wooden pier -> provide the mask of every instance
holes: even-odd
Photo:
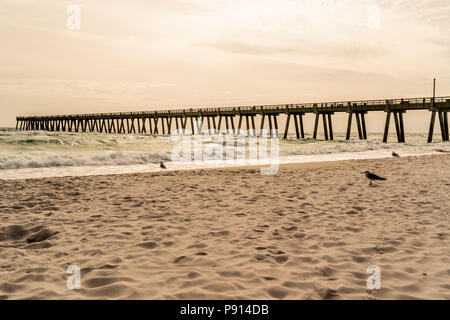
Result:
[[[348,113],[348,119],[346,139],[350,140],[353,117],[356,121],[359,139],[367,140],[366,116],[370,112],[383,110],[386,114],[383,142],[388,142],[390,120],[394,118],[397,142],[405,142],[404,115],[407,111],[420,110],[430,110],[430,125],[428,142],[432,142],[435,123],[438,116],[443,141],[449,141],[448,113],[450,109],[450,97],[437,97],[435,98],[420,98],[356,101],[277,105],[191,109],[171,110],[144,112],[44,116],[17,117],[16,130],[37,130],[71,132],[126,133],[162,135],[171,134],[174,129],[183,134],[189,132],[196,134],[201,134],[206,124],[209,134],[222,132],[225,127],[226,133],[241,134],[245,123],[245,134],[255,136],[263,132],[266,121],[272,137],[278,137],[279,131],[278,119],[281,114],[286,115],[284,138],[288,136],[289,128],[293,119],[297,139],[305,139],[305,131],[303,118],[308,114],[315,116],[313,138],[317,139],[320,122],[322,122],[325,140],[334,140],[334,135],[332,121],[332,117],[336,112]],[[256,127],[256,117],[260,117],[259,132]],[[237,127],[234,119],[238,120]]]

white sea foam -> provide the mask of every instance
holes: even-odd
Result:
[[[155,137],[148,135],[122,135],[32,132],[18,132],[9,130],[0,132],[0,179],[19,179],[48,177],[130,173],[135,172],[150,172],[159,170],[159,161],[169,162],[168,166],[169,170],[185,170],[201,168],[213,168],[248,165],[265,164],[251,160],[237,160],[231,159],[225,160],[190,162],[170,162],[172,150],[177,142],[168,137]],[[280,140],[279,147],[279,164],[325,161],[335,161],[357,159],[368,159],[390,157],[393,150],[404,156],[411,156],[433,154],[439,149],[450,150],[448,143],[439,143],[427,144],[425,134],[408,134],[408,143],[404,144],[390,143],[386,144],[381,142],[381,135],[372,134],[369,140],[365,141],[354,139],[346,142],[343,134],[336,133],[334,141],[297,140],[294,136],[286,140]],[[237,149],[243,150],[248,146],[243,143],[237,145]]]

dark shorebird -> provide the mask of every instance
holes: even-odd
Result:
[[[392,156],[395,157],[400,158],[400,155],[395,152],[392,152]]]
[[[163,169],[167,169],[164,163],[162,162],[160,162],[160,168]]]
[[[379,176],[368,171],[366,171],[364,172],[366,176],[370,181],[369,185],[372,185],[372,181],[377,180],[379,180],[384,181],[388,179],[381,177],[379,177]]]

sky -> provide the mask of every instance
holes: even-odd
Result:
[[[450,0],[440,0],[191,0],[1,0],[0,5],[0,127],[13,126],[17,115],[137,111],[177,108],[272,104],[431,96],[433,77],[438,78],[437,95],[450,95]]]

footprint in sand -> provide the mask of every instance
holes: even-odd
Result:
[[[229,231],[220,231],[218,232],[212,232],[208,233],[209,236],[218,237],[223,237],[231,235]]]
[[[84,281],[84,286],[87,288],[95,288],[102,287],[113,284],[114,283],[122,281],[134,281],[130,278],[124,278],[104,277],[97,277],[89,279],[88,279]]]
[[[266,258],[266,256],[262,254],[257,254],[255,257],[256,260],[260,261],[264,261]]]
[[[282,255],[278,256],[279,255],[275,256],[272,256],[272,258],[275,262],[279,264],[283,264],[287,262],[289,259],[290,258],[286,255]]]
[[[157,247],[159,245],[155,242],[145,242],[138,244],[138,246],[146,249],[153,249]]]
[[[17,225],[8,226],[3,228],[0,232],[0,241],[9,240],[19,240],[31,233],[35,232],[26,239],[27,243],[33,243],[40,242],[44,241],[57,234],[58,232],[42,227],[44,226],[39,226],[32,228],[28,230],[21,226]]]
[[[10,225],[12,226],[7,226],[3,228],[0,232],[0,241],[9,240],[19,240],[23,238],[25,236],[29,234],[29,231],[19,225]]]
[[[269,288],[267,291],[272,298],[281,299],[283,299],[287,297],[289,293],[289,291],[283,288],[279,287],[271,287],[273,288]]]
[[[280,250],[270,250],[268,251],[274,255],[283,255],[286,253]]]
[[[190,279],[194,279],[198,278],[202,276],[200,273],[196,272],[191,272],[186,276]]]
[[[254,232],[259,233],[264,233],[264,230],[256,229],[252,229]]]
[[[321,298],[325,300],[331,300],[336,299],[340,296],[339,295],[336,290],[329,288],[324,287],[317,290]]]
[[[302,239],[305,238],[306,234],[301,232],[297,232],[293,234],[293,237],[298,239]]]
[[[184,256],[179,256],[181,257],[177,257],[173,262],[175,264],[182,264],[187,263],[191,261],[192,261],[192,259],[188,257]]]
[[[356,228],[349,226],[347,227],[345,227],[344,230],[356,233],[361,231],[361,228]]]
[[[23,247],[25,249],[44,249],[52,247],[54,244],[48,241],[43,241],[41,242],[31,243]]]
[[[196,243],[198,244],[194,244],[187,247],[189,249],[193,249],[191,248],[198,249],[204,249],[208,247],[209,246],[203,243]]]
[[[269,281],[273,281],[278,279],[274,277],[266,276],[268,277],[263,277],[264,280]]]

